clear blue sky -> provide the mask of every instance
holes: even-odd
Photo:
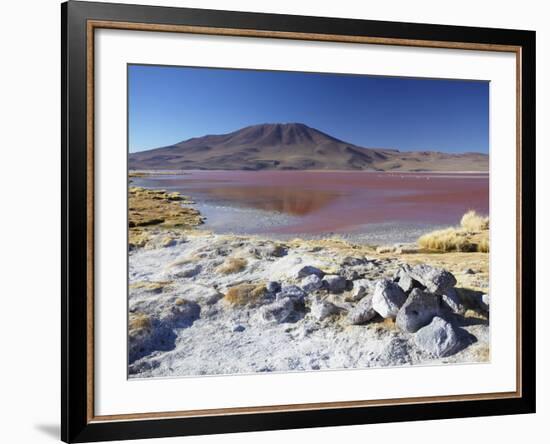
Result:
[[[383,147],[403,150],[433,150],[451,152],[475,151],[488,153],[489,140],[489,82],[307,73],[128,65],[129,93],[129,150],[134,152],[173,144],[192,137],[230,132],[246,126],[263,123],[300,122],[348,142],[365,147]]]

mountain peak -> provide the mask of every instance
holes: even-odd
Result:
[[[395,150],[368,148],[363,148],[336,138],[300,122],[265,123],[248,126],[227,134],[211,135],[189,139],[173,145],[130,154],[128,166],[132,169],[173,169],[190,170],[194,169],[257,170],[273,169],[282,170],[419,170],[486,170],[488,161],[469,155],[451,155],[437,152],[427,156],[416,153],[401,153]]]

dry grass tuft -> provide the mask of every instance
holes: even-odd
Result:
[[[478,251],[484,253],[488,253],[489,251],[489,240],[488,236],[487,236],[479,240],[478,247]]]
[[[484,314],[477,311],[473,309],[467,309],[463,316],[466,318],[470,318],[483,320],[487,320],[487,316]]]
[[[464,214],[460,222],[461,227],[465,230],[471,232],[477,232],[484,231],[489,229],[489,217],[484,217],[477,214],[473,209]]]
[[[138,281],[133,283],[129,287],[130,289],[141,290],[157,293],[161,292],[168,286],[172,284],[172,281]]]
[[[235,286],[231,287],[224,296],[224,300],[233,305],[240,305],[255,304],[265,295],[267,291],[264,284],[242,284]]]
[[[489,252],[489,218],[480,216],[473,211],[469,211],[461,218],[461,226],[457,228],[451,227],[425,234],[418,239],[417,244],[423,249],[447,252],[481,252],[485,253]]]
[[[246,268],[247,264],[246,259],[242,258],[237,258],[233,257],[227,259],[224,263],[217,268],[217,271],[223,274],[229,274],[236,273],[242,271]]]
[[[129,332],[135,332],[139,330],[147,329],[151,329],[151,317],[143,313],[136,313],[130,314],[129,321]]]
[[[467,234],[454,228],[448,228],[441,230],[437,230],[422,236],[418,239],[418,243],[421,248],[432,250],[445,251],[470,252],[476,249],[469,241]]]

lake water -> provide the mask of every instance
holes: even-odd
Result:
[[[178,191],[192,198],[203,215],[207,217],[205,228],[222,233],[266,235],[279,238],[339,236],[366,243],[409,242],[416,240],[418,236],[432,229],[458,224],[462,215],[471,208],[485,215],[489,213],[489,176],[484,173],[408,173],[289,171],[190,171],[180,175],[163,175],[134,178],[132,185]]]

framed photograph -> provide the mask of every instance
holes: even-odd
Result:
[[[535,32],[527,31],[68,1],[62,5],[62,440],[80,442],[528,413],[535,412]]]

